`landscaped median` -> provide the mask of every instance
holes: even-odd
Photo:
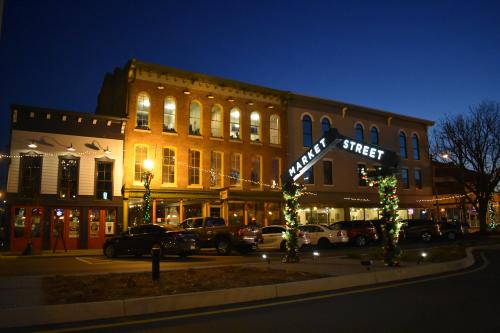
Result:
[[[362,273],[326,277],[326,275],[303,272],[298,272],[295,263],[293,270],[274,269],[270,266],[234,266],[162,272],[162,279],[158,282],[151,282],[149,273],[138,273],[79,276],[57,276],[44,278],[43,285],[48,305],[32,307],[1,309],[0,314],[0,326],[13,327],[94,320],[199,308],[269,299],[376,284],[463,269],[473,264],[474,259],[469,248],[465,258],[443,263],[429,263],[404,267],[366,271]]]

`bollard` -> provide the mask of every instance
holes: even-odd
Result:
[[[160,278],[160,247],[153,247],[151,251],[152,257],[152,280],[157,282]]]

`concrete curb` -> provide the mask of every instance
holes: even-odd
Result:
[[[100,302],[94,302],[38,306],[2,309],[0,313],[0,327],[9,328],[85,321],[116,318],[137,315],[193,309],[205,307],[247,302],[326,291],[330,291],[352,287],[358,287],[380,283],[390,282],[463,269],[470,266],[474,263],[473,250],[488,248],[500,248],[500,245],[487,247],[483,246],[468,248],[466,257],[462,259],[445,263],[431,264],[385,271],[370,272],[287,283],[191,293],[183,294],[119,300]]]

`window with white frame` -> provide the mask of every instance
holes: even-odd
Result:
[[[259,113],[254,111],[250,115],[250,140],[256,142],[262,141],[261,140],[260,136],[261,130],[261,118]]]
[[[211,114],[211,136],[213,137],[217,137],[219,138],[223,136],[222,132],[223,124],[223,111],[221,106],[217,104],[212,107]]]
[[[149,129],[149,120],[150,106],[151,106],[149,97],[147,93],[143,92],[142,92],[140,93],[139,93],[137,98],[136,117],[136,128],[141,129]]]
[[[189,134],[192,135],[201,135],[201,117],[202,109],[201,104],[197,101],[193,101],[190,103],[189,120]]]
[[[172,97],[166,97],[164,103],[163,131],[166,132],[176,132],[175,123],[176,125],[176,102],[174,98]]]
[[[241,167],[242,155],[238,153],[232,153],[230,159],[230,186],[234,186],[236,187],[241,186]]]
[[[233,108],[230,112],[230,138],[235,139],[241,139],[240,116],[241,116],[240,112],[237,108]]]
[[[274,114],[270,116],[270,143],[273,144],[279,145],[280,143],[280,118],[278,115]]]
[[[251,157],[251,166],[250,179],[252,188],[260,188],[262,180],[261,179],[261,156],[256,155]]]
[[[162,184],[175,184],[176,179],[175,176],[176,150],[171,147],[163,147],[162,158]]]
[[[137,145],[135,146],[134,167],[134,182],[142,182],[146,171],[144,167],[144,162],[148,157],[148,146],[146,145]]]
[[[191,185],[201,185],[201,152],[197,150],[190,149],[189,151],[188,168],[188,184]]]
[[[222,152],[216,151],[212,151],[211,156],[210,182],[210,186],[213,187],[222,187],[223,185],[223,156]]]

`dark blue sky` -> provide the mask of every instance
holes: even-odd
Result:
[[[0,44],[0,105],[2,129],[0,140],[6,141],[5,127],[8,122],[9,104],[15,103],[93,112],[104,73],[124,64],[132,57],[142,60],[285,90],[339,100],[433,120],[437,120],[446,113],[460,113],[484,99],[500,101],[500,1],[341,1],[88,1],[45,1],[6,0]]]

